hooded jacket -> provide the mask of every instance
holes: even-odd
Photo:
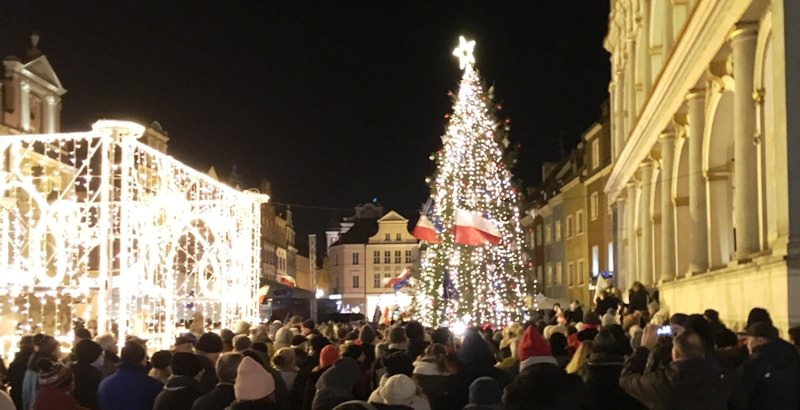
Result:
[[[163,384],[157,380],[148,376],[143,366],[121,362],[118,367],[116,372],[102,381],[98,389],[98,398],[101,409],[128,410],[152,409],[156,397],[163,388]]]
[[[502,389],[512,381],[509,374],[495,367],[495,359],[486,341],[476,332],[468,331],[464,338],[461,348],[458,352],[458,372],[453,377],[448,388],[448,403],[451,409],[462,409],[468,402],[469,386],[476,378],[486,376],[495,379]]]

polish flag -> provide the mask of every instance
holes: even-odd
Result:
[[[438,235],[442,230],[441,223],[438,222],[438,217],[434,214],[433,207],[433,201],[430,197],[424,206],[417,223],[412,232],[412,235],[416,238],[431,243],[439,243],[440,241]]]
[[[487,244],[496,245],[500,243],[501,235],[500,230],[496,227],[494,223],[485,217],[481,213],[460,209],[456,209],[455,218],[455,224],[454,241],[460,244],[476,246]]]

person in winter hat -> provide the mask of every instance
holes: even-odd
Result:
[[[229,352],[233,351],[233,339],[236,335],[232,330],[228,329],[223,329],[220,331],[220,335],[223,342],[223,353]]]
[[[574,375],[568,375],[558,364],[552,355],[547,343],[537,329],[533,326],[529,326],[521,338],[518,349],[518,355],[521,362],[519,375],[507,386],[503,400],[508,410],[525,410],[533,408],[554,408],[568,410],[583,408],[586,400],[583,384],[580,378]]]
[[[236,325],[233,331],[234,333],[238,335],[240,334],[249,335],[250,333],[251,324],[247,321],[241,320]]]
[[[191,410],[192,403],[202,394],[199,383],[201,377],[203,372],[203,367],[199,357],[193,353],[178,352],[173,355],[171,365],[173,374],[167,381],[162,392],[157,396],[152,410]]]
[[[152,409],[156,396],[163,390],[164,384],[148,376],[145,368],[146,358],[146,352],[142,346],[133,342],[126,342],[121,350],[120,361],[115,372],[101,382],[98,392],[98,397],[101,409],[128,410]]]
[[[283,327],[283,323],[279,320],[275,320],[269,324],[268,327],[268,335],[270,339],[271,340],[275,340],[275,336],[278,330]]]
[[[53,361],[58,361],[60,358],[60,344],[51,336],[44,334],[38,334],[33,337],[34,347],[34,352],[29,360],[27,369],[24,376],[22,395],[24,408],[28,409],[32,407],[37,397],[39,382],[39,374],[40,370],[38,366],[39,360],[44,358]]]
[[[348,357],[337,360],[332,367],[324,372],[315,385],[316,389],[312,404],[312,410],[323,410],[330,409],[341,403],[355,399],[353,391],[361,376],[361,370],[359,364],[353,359]]]
[[[7,377],[7,382],[10,389],[10,395],[16,408],[23,408],[22,399],[23,382],[28,363],[34,352],[34,348],[33,335],[25,335],[20,338],[18,345],[18,350],[8,368]]]
[[[95,342],[89,339],[84,339],[77,343],[74,349],[76,361],[71,364],[71,369],[74,375],[74,396],[81,405],[90,409],[99,409],[99,404],[97,397],[97,391],[102,379],[102,358],[103,350],[101,346]]]
[[[493,379],[489,377],[480,377],[474,381],[470,386],[469,393],[469,401],[468,405],[464,407],[464,410],[504,410],[505,408],[502,403],[502,391],[498,383]]]
[[[271,374],[267,372],[263,366],[250,357],[244,357],[238,367],[236,381],[234,385],[235,401],[226,409],[233,410],[256,409],[262,409],[266,410],[279,409],[272,397],[275,390],[275,381]]]
[[[152,367],[148,373],[148,375],[163,383],[167,381],[172,374],[170,367],[172,359],[172,353],[168,350],[161,350],[154,353],[150,359],[150,363]]]
[[[212,391],[201,396],[193,403],[192,410],[222,410],[235,400],[234,384],[237,378],[237,370],[244,356],[239,353],[231,352],[222,354],[217,361],[215,371],[220,382],[216,385]]]
[[[529,326],[526,330],[519,342],[517,355],[520,361],[520,371],[531,365],[541,363],[549,363],[555,365],[559,365],[553,356],[548,343],[540,333],[533,326]]]
[[[394,408],[404,408],[418,410],[430,410],[430,405],[425,397],[420,396],[419,389],[415,382],[409,377],[403,374],[398,374],[388,378],[384,384],[373,392],[369,398],[369,402],[377,405],[402,406],[404,407],[391,407]]]
[[[219,381],[216,375],[215,365],[224,348],[224,343],[220,335],[212,332],[206,332],[200,336],[195,347],[195,352],[198,357],[203,368],[203,372],[199,381],[201,394],[209,392],[214,388]]]
[[[32,410],[87,410],[73,396],[74,380],[72,371],[61,364],[46,358],[42,358],[36,363],[39,370],[39,387],[35,401]]]
[[[235,336],[233,340],[234,352],[241,352],[245,350],[250,349],[252,345],[251,339],[246,335],[240,335]]]
[[[326,345],[322,350],[320,354],[319,362],[319,366],[322,368],[332,366],[336,361],[340,359],[340,353],[338,349],[333,345]]]
[[[292,339],[294,335],[292,331],[289,327],[283,327],[277,331],[275,335],[274,348],[277,350],[282,348],[291,347]]]
[[[295,379],[299,370],[295,363],[295,354],[293,348],[280,348],[272,358],[272,364],[275,369],[279,371],[288,389],[291,390]]]

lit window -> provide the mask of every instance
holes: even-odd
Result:
[[[592,162],[591,166],[593,170],[600,166],[600,150],[599,141],[600,140],[596,139],[592,141],[591,146]]]
[[[545,227],[544,234],[544,238],[545,244],[550,243],[552,240],[552,224],[546,224]]]
[[[555,241],[561,241],[562,237],[562,226],[560,218],[559,220],[555,221]]]
[[[576,228],[577,235],[581,235],[584,233],[583,218],[583,210],[580,210],[576,212],[575,230]]]
[[[555,282],[560,285],[563,285],[563,269],[562,262],[558,262],[556,265],[556,277]]]
[[[571,239],[573,235],[573,217],[572,215],[568,215],[566,219],[566,237],[567,239]]]
[[[385,272],[384,275],[384,287],[388,288],[390,287],[389,282],[393,277],[392,273],[388,272]]]
[[[373,287],[377,289],[382,287],[381,284],[381,277],[380,273],[376,273],[375,275],[374,273],[374,280]]]
[[[598,217],[598,209],[599,205],[598,192],[594,192],[591,194],[590,201],[590,217],[592,221],[596,220]]]

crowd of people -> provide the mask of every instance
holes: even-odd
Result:
[[[230,331],[181,333],[170,350],[149,351],[146,340],[128,336],[118,351],[114,334],[92,335],[85,329],[76,330],[76,343],[67,357],[61,357],[60,345],[52,336],[41,334],[21,337],[18,350],[5,375],[7,392],[0,391],[0,409],[57,410],[88,409],[119,410],[238,410],[243,409],[314,410],[389,409],[393,410],[640,409],[800,409],[800,353],[797,327],[789,330],[788,341],[781,338],[766,309],[752,308],[745,331],[737,334],[722,324],[716,311],[667,314],[644,288],[637,283],[629,294],[629,304],[623,304],[615,290],[609,288],[586,313],[577,301],[562,311],[560,306],[528,323],[513,323],[501,329],[473,328],[454,336],[448,328],[429,329],[414,321],[377,326],[366,322],[320,323],[298,317],[256,325],[241,321]]]

